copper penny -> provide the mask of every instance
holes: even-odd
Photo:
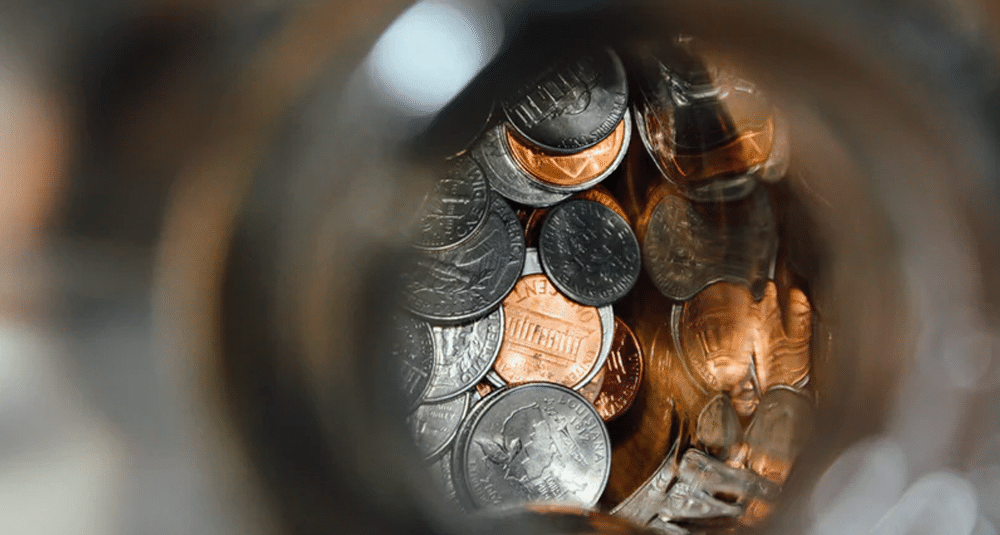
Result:
[[[573,154],[559,154],[543,150],[519,139],[512,129],[507,129],[506,135],[511,154],[519,166],[541,182],[556,186],[570,187],[581,185],[601,176],[614,164],[623,148],[626,136],[626,122],[622,119],[610,135],[595,146]]]
[[[523,276],[503,303],[506,316],[504,336],[499,355],[493,369],[508,385],[539,381],[558,383],[573,388],[583,381],[593,369],[600,357],[602,338],[601,320],[597,308],[578,304],[563,296],[543,273]]]
[[[637,339],[634,333],[620,318],[616,317],[612,348],[604,368],[605,372],[604,383],[594,404],[603,420],[610,421],[622,415],[633,403],[641,385],[643,373],[643,356]]]

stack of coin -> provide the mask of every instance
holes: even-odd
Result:
[[[400,386],[410,410],[407,421],[417,449],[445,497],[467,510],[546,504],[594,508],[600,502],[620,516],[668,533],[683,533],[707,518],[749,524],[765,516],[803,443],[812,402],[809,391],[811,307],[803,291],[775,278],[780,229],[770,190],[788,158],[776,113],[753,86],[701,61],[682,40],[665,49],[641,50],[629,64],[640,83],[634,103],[629,101],[626,68],[614,50],[594,49],[556,58],[498,104],[500,111],[469,149],[452,158],[422,204],[412,232],[413,260],[403,275],[407,314],[398,319],[393,355],[401,365]],[[673,444],[667,459],[629,459],[622,456],[665,452]],[[634,117],[642,142],[629,142]]]

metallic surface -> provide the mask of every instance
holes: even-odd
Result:
[[[522,204],[535,207],[551,206],[569,197],[571,192],[555,192],[543,189],[535,179],[519,166],[510,153],[506,140],[507,123],[500,122],[487,129],[483,135],[474,145],[470,151],[486,172],[489,183],[493,190],[510,200]]]
[[[558,152],[575,152],[595,145],[608,136],[620,122],[627,109],[628,93],[626,74],[620,59],[610,48],[600,50],[574,52],[575,56],[555,59],[544,71],[526,83],[502,104],[507,118],[522,136],[536,146]]]
[[[556,192],[579,191],[593,186],[602,181],[615,171],[623,160],[631,139],[632,124],[630,112],[626,112],[624,118],[609,136],[594,146],[575,153],[562,154],[546,151],[521,140],[512,129],[506,129],[506,142],[509,150],[515,161],[521,168],[538,181],[542,188]]]
[[[761,297],[767,280],[772,276],[778,244],[777,225],[768,190],[759,186],[748,198],[724,203],[702,203],[690,201],[675,190],[665,186],[660,201],[651,206],[638,225],[644,232],[644,236],[640,236],[646,272],[664,295],[676,300],[687,300],[715,281],[730,281],[747,285],[755,297]]]
[[[576,392],[557,385],[536,383],[505,388],[492,395],[485,403],[483,409],[463,424],[462,440],[456,444],[454,474],[463,477],[463,484],[458,486],[460,495],[474,508],[499,508],[533,502],[593,506],[604,489],[610,469],[610,440],[603,422],[592,406]]]
[[[418,210],[418,217],[411,240],[415,247],[430,249],[439,249],[459,244],[481,226],[486,216],[489,206],[489,188],[484,173],[474,159],[464,154],[456,157],[449,162],[445,175],[435,182]]]
[[[601,391],[606,375],[606,367],[601,367],[597,374],[585,385],[577,390],[579,394],[593,404],[594,404]]]
[[[642,265],[638,241],[627,221],[610,209],[594,201],[574,200],[557,206],[550,210],[541,229],[538,249],[543,268],[551,280],[564,294],[581,303],[593,306],[608,305],[624,297],[638,280]]]
[[[419,452],[424,460],[434,460],[444,453],[451,444],[457,434],[459,428],[469,409],[471,400],[471,393],[466,393],[449,400],[437,403],[421,403],[407,418],[407,424]]]
[[[604,186],[599,184],[573,195],[570,199],[577,200],[587,200],[597,202],[609,208],[629,222],[629,217],[617,200]],[[545,218],[550,208],[534,208],[520,218],[525,228],[526,243],[529,248],[537,247],[539,233]]]
[[[437,251],[423,251],[416,255],[413,268],[402,274],[406,285],[407,306],[416,314],[433,321],[455,323],[472,320],[488,313],[501,302],[516,282],[523,266],[525,247],[523,231],[517,217],[507,203],[494,195],[490,202],[491,207],[484,224],[474,235],[458,246]]]
[[[434,368],[434,352],[432,336],[430,326],[423,322],[405,315],[397,315],[394,322],[393,338],[390,351],[392,361],[398,364],[398,385],[405,398],[407,405],[412,407],[419,403],[432,379]]]
[[[454,326],[433,326],[435,349],[435,369],[433,378],[424,397],[425,402],[430,403],[441,401],[460,394],[470,389],[488,373],[497,357],[503,336],[504,322],[503,308],[499,307],[487,316],[473,322]]]
[[[630,408],[638,393],[642,380],[644,366],[642,353],[637,339],[632,331],[620,318],[615,317],[614,339],[610,354],[604,366],[605,376],[600,392],[594,403],[598,412],[605,421],[610,421],[619,417]]]

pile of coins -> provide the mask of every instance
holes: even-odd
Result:
[[[802,443],[814,398],[808,389],[812,319],[809,301],[789,269],[778,262],[778,225],[770,189],[787,170],[788,146],[779,116],[752,84],[702,60],[685,40],[628,51],[628,68],[613,49],[596,49],[556,58],[503,100],[481,136],[454,158],[424,200],[412,234],[413,261],[403,272],[407,313],[397,318],[393,355],[400,363],[400,384],[411,410],[408,422],[417,448],[442,492],[468,511],[540,504],[601,507],[632,521],[672,533],[685,533],[700,520],[750,524],[765,516]],[[617,435],[605,422],[623,420]],[[644,401],[635,414],[628,411],[638,397]]]

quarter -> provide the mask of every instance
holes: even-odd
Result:
[[[502,306],[488,315],[473,322],[452,326],[433,326],[435,358],[435,368],[432,380],[424,397],[426,403],[431,403],[446,400],[469,390],[485,376],[491,368],[498,354],[504,330],[504,319]]]
[[[437,459],[451,444],[454,439],[470,405],[471,393],[465,394],[447,401],[438,403],[424,403],[418,406],[407,418],[407,423],[418,450],[425,460]]]
[[[471,235],[484,222],[489,206],[489,187],[484,173],[476,161],[464,153],[450,161],[446,174],[435,183],[432,190],[427,194],[418,212],[418,221],[411,241],[418,248],[435,249],[456,245]]]
[[[431,380],[434,369],[434,353],[431,329],[426,323],[415,319],[407,315],[400,314],[393,318],[392,342],[390,348],[390,356],[393,362],[399,363],[397,381],[398,386],[408,406],[413,407],[419,402],[426,391]]]

